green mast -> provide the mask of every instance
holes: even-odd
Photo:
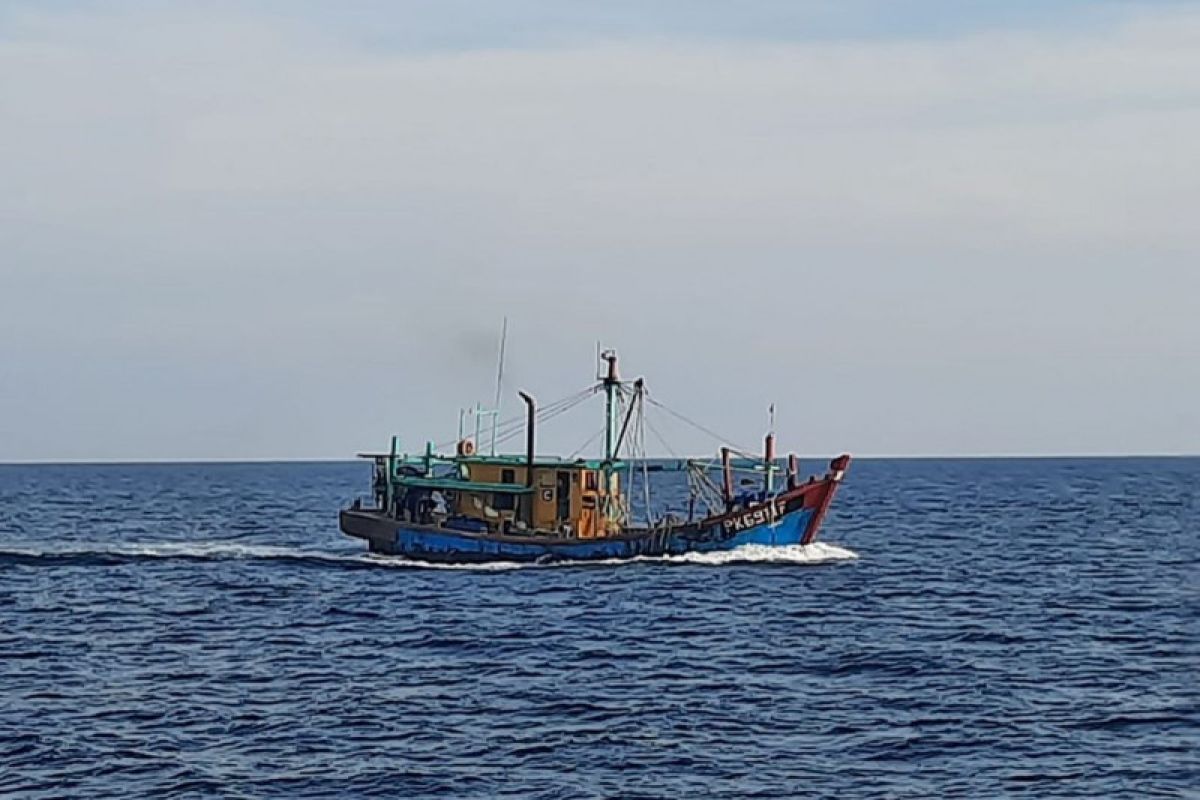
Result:
[[[603,382],[606,398],[605,458],[609,462],[615,461],[617,456],[615,451],[618,425],[617,418],[617,394],[620,383],[617,371],[617,357],[615,351],[607,350],[601,356],[608,366]]]
[[[616,459],[618,420],[617,397],[620,385],[617,369],[617,356],[614,350],[606,350],[600,356],[607,364],[607,372],[603,379],[606,401],[605,458],[603,466],[605,491],[604,506],[605,517],[610,520],[619,518],[619,508],[615,502],[617,474],[613,468]]]

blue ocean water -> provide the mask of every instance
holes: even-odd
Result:
[[[372,557],[336,530],[336,509],[368,484],[365,464],[0,466],[0,797],[788,798],[793,797],[1200,797],[1200,459],[1049,459],[1045,460],[870,460],[856,462],[823,530],[825,546],[766,561],[758,551],[703,562],[645,561],[618,565],[436,570]],[[664,492],[677,491],[678,475],[663,474]]]

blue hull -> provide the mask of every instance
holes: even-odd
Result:
[[[817,510],[810,508],[798,508],[781,515],[777,519],[736,529],[720,520],[702,526],[687,526],[674,531],[632,531],[620,536],[589,539],[468,533],[440,527],[415,525],[367,512],[343,511],[342,528],[348,533],[368,540],[372,552],[403,556],[426,561],[458,563],[475,563],[493,561],[513,561],[517,562],[618,560],[646,556],[657,556],[724,551],[751,544],[781,546],[801,544],[814,533],[811,529]]]

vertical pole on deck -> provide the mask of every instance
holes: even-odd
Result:
[[[474,412],[475,420],[475,426],[474,441],[477,448],[479,447],[481,426],[482,410],[482,406],[477,402]]]
[[[798,470],[799,472],[798,457],[793,453],[788,455],[787,478],[787,484],[789,489],[794,489],[798,484]]]
[[[720,450],[723,472],[723,494],[727,509],[732,506],[734,494],[733,487],[733,480],[730,448],[723,446]]]
[[[392,506],[394,497],[394,482],[396,471],[396,460],[399,449],[400,440],[399,436],[393,435],[391,438],[389,454],[387,461],[387,467],[385,495],[386,509],[390,510]]]
[[[773,491],[773,476],[775,468],[775,438],[774,433],[768,433],[765,438],[764,447],[765,488],[768,495]]]

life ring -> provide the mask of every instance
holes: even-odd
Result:
[[[472,456],[475,452],[475,445],[471,439],[463,439],[459,441],[457,451],[460,456]]]

